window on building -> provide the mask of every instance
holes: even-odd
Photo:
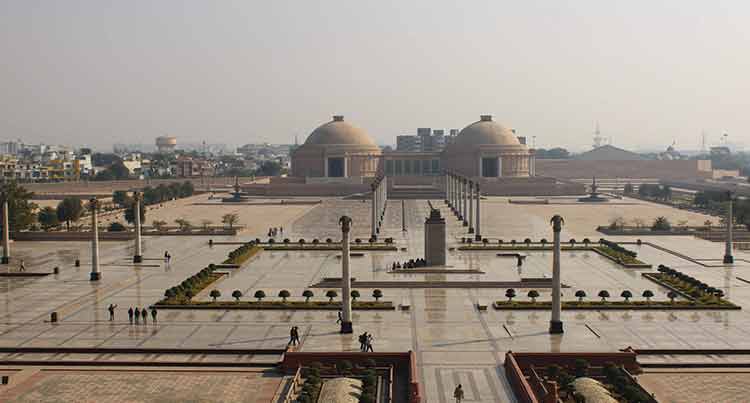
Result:
[[[394,161],[392,160],[386,160],[386,167],[385,165],[387,175],[394,175]]]
[[[435,175],[439,174],[441,169],[440,166],[439,160],[437,159],[435,159],[431,161],[432,169],[432,173]]]
[[[402,160],[395,160],[395,169],[396,175],[403,175],[403,165]]]
[[[411,175],[412,173],[412,167],[411,160],[404,160],[404,174],[407,175]]]

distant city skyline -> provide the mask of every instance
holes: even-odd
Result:
[[[156,136],[175,135],[181,143],[295,143],[337,113],[368,132],[379,145],[395,145],[397,135],[416,133],[416,127],[462,128],[486,113],[543,148],[561,146],[577,152],[590,149],[597,120],[605,137],[613,137],[613,145],[631,150],[663,149],[675,142],[678,149],[699,151],[704,131],[709,145],[719,145],[725,132],[728,142],[744,147],[750,139],[750,116],[746,114],[750,39],[750,4],[738,0],[717,3],[676,1],[612,3],[581,0],[571,4],[552,2],[382,2],[355,4],[338,0],[321,4],[281,1],[265,4],[242,2],[52,2],[6,1],[0,4],[0,51],[5,57],[0,69],[1,140],[21,139],[28,143],[71,144],[107,149],[117,142],[151,144]]]

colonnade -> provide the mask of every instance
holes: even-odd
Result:
[[[371,185],[372,197],[372,207],[371,211],[372,215],[371,220],[371,237],[376,241],[379,234],[385,214],[387,205],[387,178],[384,174],[380,176],[376,177]]]
[[[481,225],[480,204],[481,196],[480,183],[476,181],[451,171],[445,171],[445,202],[450,208],[459,221],[462,221],[463,225],[468,227],[468,233],[475,234],[475,240],[482,240],[481,231]]]

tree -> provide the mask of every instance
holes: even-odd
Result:
[[[204,231],[208,231],[209,227],[212,223],[212,221],[207,219],[204,219],[200,221]]]
[[[373,298],[375,298],[377,303],[379,300],[379,299],[383,297],[383,294],[381,290],[379,289],[375,289],[372,294]]]
[[[310,298],[314,297],[314,293],[310,290],[305,290],[304,292],[303,290],[302,296],[305,297],[305,302],[308,303],[310,299]]]
[[[229,213],[222,216],[222,223],[229,226],[231,230],[235,224],[239,221],[239,217],[238,214],[234,213]]]
[[[36,218],[33,213],[36,209],[37,205],[31,201],[34,194],[28,191],[23,187],[18,185],[15,181],[2,184],[0,190],[0,194],[4,195],[8,203],[9,211],[9,231],[18,231],[26,229],[33,224]],[[0,221],[0,229],[2,224]]]
[[[209,294],[212,299],[213,297],[213,302],[216,302],[217,298],[219,298],[221,295],[220,291],[218,289],[214,289]]]
[[[71,197],[66,197],[58,204],[57,211],[58,220],[66,223],[67,230],[70,231],[70,223],[77,221],[81,216],[83,212],[83,205],[80,198],[69,196]]]
[[[40,224],[45,231],[60,224],[59,222],[55,208],[48,206],[40,210],[38,214],[38,220]]]
[[[530,238],[526,238],[524,241],[525,245],[526,243],[527,248],[531,246],[529,245],[533,242],[532,241]]]
[[[337,297],[338,295],[336,291],[334,290],[328,290],[325,295],[325,296],[329,298],[329,302],[333,302],[333,299]]]
[[[601,290],[598,294],[598,295],[601,299],[602,302],[606,302],[606,299],[610,297],[610,296],[609,292],[605,290]]]
[[[125,210],[125,219],[129,224],[134,225],[135,223],[135,213],[134,208],[136,204],[134,200],[130,199],[127,203]],[[142,201],[139,205],[140,219],[141,224],[145,223],[146,215],[146,210],[145,205]]]
[[[289,291],[287,290],[282,290],[278,293],[278,297],[282,298],[282,302],[285,303],[287,302],[287,298],[291,295]]]
[[[578,290],[577,292],[576,290],[575,297],[579,298],[579,302],[583,302],[583,298],[584,298],[587,296],[586,292],[582,290]]]
[[[655,218],[651,228],[654,231],[667,231],[671,230],[671,225],[669,221],[666,217],[662,216]]]
[[[515,296],[516,296],[516,292],[515,290],[511,288],[512,289],[507,289],[505,295],[508,299],[508,300],[510,303]]]
[[[266,160],[261,163],[260,167],[256,170],[255,175],[258,176],[279,176],[281,172],[281,165],[276,161],[270,160]]]
[[[586,360],[582,359],[576,359],[574,363],[575,371],[575,376],[581,378],[579,377],[584,377],[587,375],[587,371],[589,367],[589,363]]]
[[[627,183],[624,187],[623,193],[629,195],[634,193],[634,188],[632,184],[631,183]]]
[[[95,176],[94,180],[99,181],[122,180],[130,178],[130,171],[124,164],[121,160],[116,160],[106,169],[100,172]]]
[[[352,290],[350,294],[352,299],[352,302],[356,302],[356,299],[360,297],[360,294],[358,290]]]
[[[194,186],[192,182],[190,181],[185,181],[185,182],[181,184],[179,189],[180,195],[183,198],[192,196],[194,193]]]
[[[625,219],[621,216],[619,216],[614,218],[610,221],[610,225],[609,228],[615,230],[622,229],[625,225]]]
[[[112,199],[113,203],[122,208],[126,207],[127,203],[130,199],[126,191],[121,190],[117,190],[113,192]]]
[[[119,222],[111,222],[108,228],[109,233],[110,232],[123,232],[127,230],[125,226]]]
[[[532,301],[532,303],[536,303],[536,298],[540,297],[538,291],[534,290],[530,290],[527,294],[527,295]]]
[[[241,297],[243,296],[243,293],[239,290],[234,290],[232,293],[232,297],[235,298],[236,302],[239,302]]]
[[[650,290],[644,290],[642,294],[642,295],[645,299],[646,297],[647,303],[650,303],[650,299],[654,296],[653,292]]]
[[[264,298],[266,297],[265,291],[259,290],[255,292],[254,297],[254,298],[258,299],[258,303],[259,302]]]
[[[193,290],[190,288],[186,290],[184,294],[188,301],[190,301],[194,296],[195,295]]]
[[[181,218],[179,218],[173,221],[179,226],[179,227],[181,231],[185,231],[186,232],[190,230],[192,226],[192,225],[188,220]]]
[[[152,222],[152,226],[158,231],[163,231],[165,228],[167,224],[167,222],[162,220],[155,220],[153,221]]]
[[[621,294],[621,297],[624,298],[625,302],[625,303],[629,303],[629,299],[633,296],[631,291],[627,290],[623,290]]]

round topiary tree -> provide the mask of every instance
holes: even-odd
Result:
[[[600,290],[602,291],[599,291],[598,295],[601,299],[602,302],[606,302],[606,299],[610,297],[610,296],[609,292],[605,290]]]
[[[291,295],[289,291],[287,290],[282,290],[278,292],[278,297],[282,298],[282,302],[285,303],[287,302],[287,298]]]
[[[325,242],[328,244],[330,244],[334,241],[330,238],[326,238]]]
[[[314,297],[314,293],[310,290],[306,290],[304,291],[303,291],[302,295],[305,299],[305,303],[309,303],[310,298]]]
[[[232,297],[235,298],[236,302],[239,302],[241,297],[243,296],[243,293],[239,290],[234,290],[232,293]]]
[[[352,298],[352,302],[356,302],[356,299],[360,297],[360,294],[358,290],[352,290],[350,294],[351,298]]]
[[[189,301],[195,296],[194,291],[190,288],[188,288],[184,293],[185,296],[188,301]]]
[[[669,298],[671,303],[673,304],[675,299],[679,296],[678,295],[675,291],[671,291],[671,289],[667,294],[667,298]]]
[[[209,295],[213,300],[214,304],[216,302],[217,298],[219,298],[221,295],[220,291],[217,289],[215,289],[211,291]]]
[[[642,294],[643,297],[646,298],[648,304],[649,302],[649,305],[651,301],[650,300],[654,295],[654,293],[650,290],[644,290]]]
[[[534,304],[536,303],[536,298],[540,297],[538,291],[534,290],[530,290],[527,294],[527,296],[531,299]]]
[[[337,297],[338,295],[336,291],[334,290],[328,290],[325,295],[325,296],[329,298],[329,302],[333,302],[333,299]]]
[[[589,238],[584,238],[583,241],[585,247],[589,247],[589,246],[591,242]]]
[[[629,299],[633,297],[632,292],[628,290],[623,290],[620,296],[623,298],[624,298],[625,303],[629,303]]]
[[[545,247],[548,242],[545,238],[542,238],[540,241],[540,242],[543,248],[544,247]]]
[[[361,244],[362,240],[360,238],[356,238],[355,241],[356,244]]]
[[[259,302],[264,298],[267,296],[263,290],[257,290],[254,294],[254,298],[258,299],[258,303]]]
[[[510,303],[515,296],[516,298],[516,292],[514,289],[510,288],[511,289],[507,289],[505,295],[508,299],[508,300]]]
[[[290,239],[288,238],[284,238],[283,241],[284,244],[286,245],[290,243]]]
[[[375,298],[376,302],[378,302],[380,298],[384,297],[383,296],[383,292],[379,289],[375,289],[372,294],[373,298]]]
[[[586,292],[582,290],[578,290],[577,292],[576,290],[575,297],[579,298],[579,302],[583,302],[583,299],[587,296]]]
[[[532,242],[533,241],[529,238],[525,238],[524,241],[525,245],[526,243],[527,248],[531,246],[530,245]]]

